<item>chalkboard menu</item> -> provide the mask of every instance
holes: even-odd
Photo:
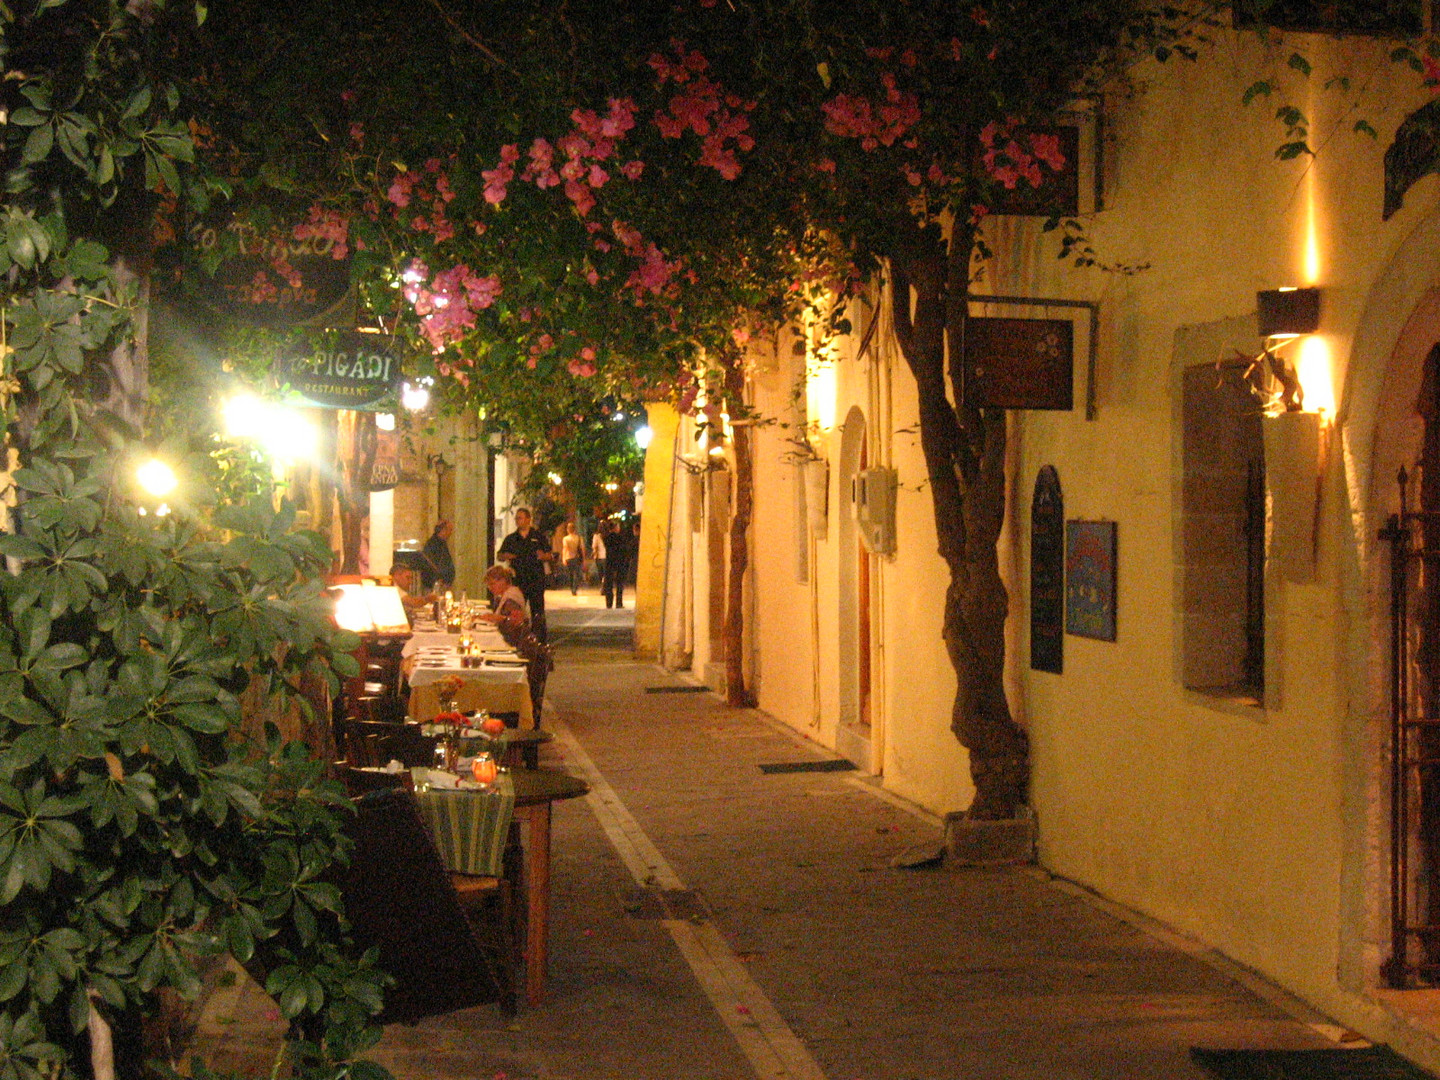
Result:
[[[1063,671],[1064,603],[1064,568],[1065,546],[1063,498],[1057,471],[1053,466],[1047,465],[1040,469],[1036,479],[1032,501],[1031,526],[1030,637],[1031,669],[1059,674]]]

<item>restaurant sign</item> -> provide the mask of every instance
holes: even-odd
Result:
[[[282,328],[319,319],[335,310],[349,293],[351,260],[329,237],[296,237],[294,228],[261,229],[242,211],[225,218],[198,220],[188,229],[191,249],[209,270],[192,276],[204,300],[211,308],[232,319],[260,327]]]
[[[311,405],[367,411],[387,411],[395,407],[401,375],[400,345],[393,336],[353,331],[326,331],[301,340],[293,351],[282,358],[280,376],[289,386],[291,393]]]

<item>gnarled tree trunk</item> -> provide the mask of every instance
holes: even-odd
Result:
[[[724,635],[727,704],[738,707],[752,707],[755,703],[754,693],[746,686],[744,667],[744,584],[749,561],[748,532],[753,514],[753,453],[751,429],[748,425],[733,426],[733,444],[735,463],[734,501],[730,526],[730,550]],[[745,377],[739,357],[727,361],[725,371],[726,396],[735,412],[743,401]]]
[[[960,394],[959,362],[965,317],[972,230],[957,224],[947,246],[937,227],[915,227],[891,256],[893,321],[902,351],[917,383],[921,441],[933,503],[939,552],[949,571],[942,636],[958,683],[950,727],[969,754],[976,794],[967,814],[974,820],[1011,818],[1028,797],[1029,762],[1028,737],[1011,716],[1004,688],[1005,633],[1009,597],[999,572],[997,544],[1005,513],[1005,413],[1001,410],[982,410],[965,405]],[[947,337],[952,365],[947,372]]]

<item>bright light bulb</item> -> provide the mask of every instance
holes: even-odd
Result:
[[[430,401],[430,390],[423,385],[405,383],[402,390],[402,404],[408,411],[417,412],[426,408]]]
[[[563,483],[563,479],[560,474],[552,471],[548,473],[548,478],[551,484],[558,486]]]
[[[178,485],[178,478],[169,465],[156,458],[150,458],[136,469],[136,480],[147,494],[157,498],[162,498],[173,492]]]
[[[653,438],[653,430],[648,426],[642,426],[635,431],[634,438],[637,445],[641,450],[647,450]]]
[[[377,429],[384,431],[391,431],[395,430],[396,424],[395,416],[390,413],[378,413],[375,418]]]

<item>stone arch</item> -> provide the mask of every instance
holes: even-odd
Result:
[[[1350,695],[1343,733],[1346,801],[1339,973],[1342,985],[1355,991],[1376,984],[1379,964],[1388,950],[1388,783],[1384,755],[1389,723],[1389,629],[1388,560],[1377,534],[1398,506],[1397,472],[1415,461],[1424,429],[1415,408],[1426,354],[1440,336],[1440,214],[1433,213],[1413,229],[1369,289],[1356,326],[1336,426],[1342,453],[1330,466],[1328,489],[1346,512],[1339,556],[1342,603],[1348,624],[1345,665]]]

